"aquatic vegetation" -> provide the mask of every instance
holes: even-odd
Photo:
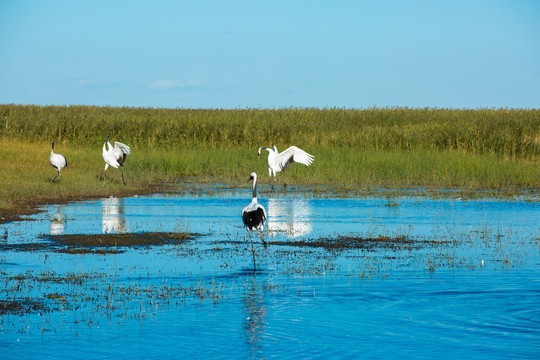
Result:
[[[360,249],[373,251],[378,250],[401,250],[406,249],[410,251],[416,249],[423,248],[430,245],[439,245],[443,243],[449,243],[449,241],[421,240],[417,240],[411,239],[405,236],[400,236],[393,238],[382,236],[371,238],[362,237],[360,236],[341,235],[334,238],[304,239],[295,241],[289,240],[290,241],[270,242],[271,245],[299,247],[304,247],[323,248],[329,250]]]
[[[103,234],[82,234],[60,235],[44,235],[43,238],[50,240],[62,245],[73,247],[106,247],[149,246],[161,245],[178,244],[186,240],[193,240],[202,234],[167,232],[143,232],[141,233],[121,233],[117,234],[113,233]]]
[[[25,299],[25,300],[0,300],[0,316],[9,314],[20,315],[25,313],[38,312],[42,312],[47,309],[42,301],[36,300]]]
[[[71,254],[114,254],[124,252],[126,248],[131,247],[159,246],[180,244],[186,241],[202,236],[202,234],[181,232],[142,232],[140,233],[79,234],[61,235],[41,235],[40,238],[49,241],[49,243],[39,242],[17,243],[0,243],[0,250],[7,251],[25,251],[29,252],[40,251],[52,251]]]

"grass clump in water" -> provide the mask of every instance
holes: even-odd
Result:
[[[10,314],[18,315],[26,313],[42,313],[50,310],[43,302],[43,301],[31,299],[23,299],[21,300],[0,300],[0,316]]]
[[[144,233],[99,234],[53,235],[46,235],[43,237],[61,246],[67,247],[58,250],[67,253],[77,254],[84,253],[100,253],[104,254],[113,253],[117,253],[117,248],[166,245],[179,244],[185,241],[194,239],[201,234],[189,233],[157,232],[146,232]],[[104,248],[107,250],[99,249],[97,250],[93,248]],[[114,250],[109,249],[114,247]]]
[[[126,248],[133,247],[142,247],[180,244],[186,241],[193,240],[202,235],[197,233],[179,232],[148,232],[144,233],[99,234],[46,235],[41,235],[42,238],[50,241],[50,244],[40,243],[8,243],[0,244],[0,250],[5,251],[23,251],[27,252],[46,251],[53,251],[71,254],[113,254],[123,252]]]
[[[269,242],[270,245],[287,246],[310,248],[323,248],[329,250],[340,250],[359,249],[371,251],[372,250],[382,249],[395,251],[398,250],[413,250],[429,246],[437,245],[446,242],[426,240],[417,240],[404,236],[391,237],[383,236],[376,237],[344,236],[338,236],[335,238],[304,239],[297,240],[273,242]]]

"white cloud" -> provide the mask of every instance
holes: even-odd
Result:
[[[186,81],[170,80],[162,80],[154,82],[150,85],[150,89],[155,90],[159,90],[177,88],[183,89],[196,87],[202,85],[202,82],[198,81],[190,80]]]
[[[110,86],[113,82],[112,80],[106,79],[79,79],[77,80],[73,80],[72,83],[78,87],[103,87]]]

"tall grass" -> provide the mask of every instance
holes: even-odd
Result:
[[[539,187],[540,181],[540,110],[465,110],[392,108],[357,110],[331,109],[213,110],[119,108],[80,106],[34,106],[0,105],[0,183],[0,208],[29,199],[35,202],[80,196],[106,196],[121,192],[147,189],[149,185],[186,176],[195,176],[200,181],[217,181],[233,183],[242,181],[253,171],[257,171],[262,182],[269,181],[265,151],[258,162],[256,152],[259,147],[274,144],[281,150],[294,144],[317,156],[311,167],[296,165],[277,175],[280,182],[368,187],[480,188],[499,188]],[[120,141],[132,146],[132,155],[127,158],[125,170],[129,185],[122,185],[118,170],[109,168],[107,181],[98,181],[104,165],[100,151],[107,133],[113,141]],[[59,185],[47,181],[56,174],[48,162],[50,143],[54,139],[56,143],[55,151],[65,155],[69,164]]]
[[[334,109],[216,110],[121,108],[78,106],[61,107],[57,106],[34,106],[0,105],[0,118],[3,122],[1,137],[30,139],[36,141],[53,139],[79,145],[92,145],[102,143],[106,133],[130,143],[151,147],[181,148],[197,146],[226,149],[241,146],[256,148],[265,144],[274,143],[282,147],[292,144],[299,144],[314,151],[318,148],[347,148],[361,150],[449,150],[479,154],[494,154],[511,158],[537,158],[540,154],[540,110],[517,110],[501,109],[465,110],[392,108],[357,110]]]

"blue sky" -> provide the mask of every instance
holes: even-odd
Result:
[[[365,108],[377,106],[472,108],[540,108],[540,1],[498,0],[407,1],[403,0],[359,1],[280,1],[210,1],[62,0],[54,1],[0,0],[0,103],[51,105],[95,105],[173,108],[261,108],[314,107]]]

